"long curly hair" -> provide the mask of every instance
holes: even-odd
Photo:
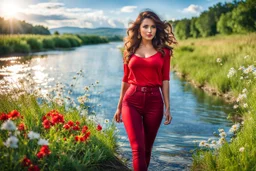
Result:
[[[167,48],[171,50],[174,49],[170,46],[173,44],[177,44],[176,38],[175,37],[173,33],[171,24],[166,21],[166,20],[162,21],[156,13],[150,10],[145,10],[139,14],[135,21],[128,22],[130,26],[131,25],[127,30],[127,35],[124,39],[125,42],[124,47],[124,53],[123,57],[124,63],[128,63],[132,54],[134,54],[140,45],[142,38],[138,39],[139,29],[142,22],[145,18],[148,18],[153,20],[156,26],[156,33],[155,38],[152,39],[152,44],[154,48],[162,54],[162,58],[165,54],[165,50],[164,52],[163,48]]]

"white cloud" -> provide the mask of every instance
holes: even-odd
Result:
[[[183,9],[182,11],[185,13],[200,13],[201,12],[203,8],[201,6],[192,4],[188,6],[188,7]]]
[[[122,12],[129,13],[133,12],[137,7],[138,6],[126,6],[122,7],[120,11]]]
[[[118,19],[113,19],[107,16],[106,15],[103,10],[94,9],[88,8],[67,8],[64,3],[54,2],[50,2],[46,3],[40,3],[33,5],[29,5],[28,8],[24,8],[20,13],[18,19],[27,20],[25,21],[30,22],[33,24],[40,24],[48,27],[49,28],[54,28],[63,26],[84,27],[90,28],[101,27],[123,27],[125,26],[124,22],[123,22]]]

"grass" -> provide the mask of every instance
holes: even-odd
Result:
[[[116,153],[117,145],[116,128],[113,122],[106,119],[105,122],[100,122],[94,112],[90,110],[89,102],[90,102],[89,93],[97,89],[98,82],[92,86],[85,86],[84,95],[79,96],[77,100],[70,97],[71,96],[77,80],[83,74],[82,69],[73,79],[70,88],[58,82],[53,88],[46,91],[38,85],[34,85],[32,74],[28,74],[17,83],[6,81],[1,85],[0,102],[0,123],[1,127],[0,132],[0,170],[23,170],[39,168],[43,170],[129,170],[125,165],[123,159],[118,159]],[[40,135],[40,138],[32,138],[30,135],[31,131]],[[15,126],[6,126],[7,121],[12,122]],[[19,142],[15,142],[15,138],[10,141],[11,136],[16,138]],[[39,139],[46,141],[42,144],[39,144]],[[50,153],[42,147],[45,146],[49,148]],[[84,136],[86,139],[79,139]],[[12,131],[11,127],[15,127]],[[4,87],[8,85],[7,89]]]
[[[0,55],[5,55],[15,53],[24,53],[35,52],[54,49],[66,48],[70,48],[77,47],[83,45],[92,44],[105,43],[109,42],[107,38],[98,36],[90,35],[81,35],[66,34],[62,35],[1,35],[0,38]]]
[[[256,34],[254,33],[244,35],[238,35],[224,36],[220,35],[208,38],[192,39],[181,41],[174,51],[174,57],[172,58],[171,67],[175,70],[182,73],[186,79],[193,80],[202,86],[206,85],[210,86],[220,93],[231,93],[237,100],[233,102],[234,108],[234,112],[228,116],[235,114],[240,116],[244,119],[240,124],[239,129],[232,134],[232,138],[230,142],[226,141],[225,135],[220,135],[220,139],[217,144],[203,143],[202,148],[196,150],[195,154],[193,156],[193,161],[192,170],[208,171],[215,170],[226,170],[230,171],[251,170],[256,170],[256,107],[255,103],[256,97],[256,89],[255,85],[256,79],[256,70],[255,66],[256,58],[255,54],[256,46]],[[218,130],[222,133],[223,131]]]

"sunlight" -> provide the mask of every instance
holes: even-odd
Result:
[[[20,8],[19,8],[17,3],[16,3],[9,2],[5,3],[1,5],[2,7],[2,11],[4,16],[8,18],[13,18],[17,17],[17,13],[19,12]]]

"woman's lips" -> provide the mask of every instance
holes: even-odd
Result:
[[[150,34],[146,36],[150,37],[153,36],[151,35],[153,34]]]

